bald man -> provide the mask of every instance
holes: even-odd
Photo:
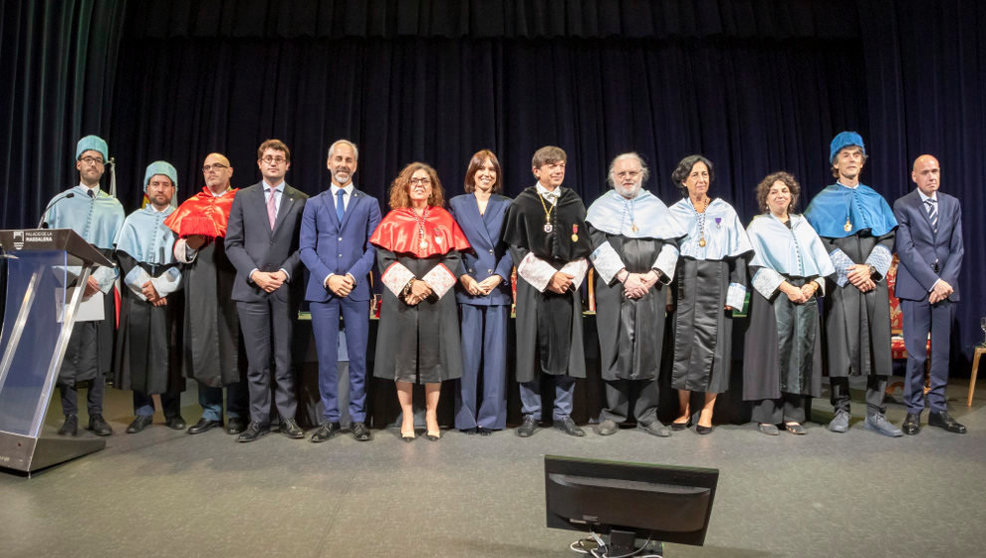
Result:
[[[225,227],[237,190],[231,187],[232,167],[227,157],[219,153],[211,153],[205,158],[202,169],[205,187],[185,202],[164,222],[180,236],[173,247],[176,260],[184,265],[185,303],[182,366],[184,376],[198,381],[198,399],[203,410],[201,419],[186,430],[190,434],[200,434],[223,424],[223,387],[227,388],[225,429],[228,434],[239,434],[245,430],[248,417],[247,389],[245,382],[245,357],[241,357],[241,335],[236,307],[231,297],[236,271],[226,255],[225,244]]]
[[[961,206],[956,198],[939,191],[941,174],[939,162],[935,157],[925,154],[914,160],[911,177],[918,188],[895,201],[893,209],[899,225],[895,246],[899,259],[899,266],[895,294],[900,299],[903,317],[903,333],[908,356],[904,391],[907,413],[902,429],[905,434],[916,435],[920,430],[920,415],[925,406],[924,383],[927,356],[926,345],[930,332],[931,340],[930,388],[927,394],[927,404],[930,408],[928,424],[953,433],[965,434],[967,428],[953,419],[947,412],[945,393],[949,371],[950,332],[956,304],[959,300],[958,279],[964,252],[961,230]]]

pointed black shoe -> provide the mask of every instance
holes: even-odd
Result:
[[[322,443],[332,438],[341,431],[341,425],[337,422],[325,422],[315,432],[309,440],[313,443]]]
[[[101,414],[95,414],[90,416],[88,429],[98,436],[104,437],[112,435],[113,430],[103,418]]]
[[[929,413],[928,425],[931,426],[942,428],[949,432],[961,434],[965,434],[967,431],[966,427],[956,421],[949,415],[947,411],[943,411],[939,412],[933,412]]]
[[[125,432],[129,434],[139,433],[153,422],[153,417],[145,415],[139,415],[130,423]]]
[[[247,443],[252,442],[267,434],[269,431],[269,425],[261,425],[258,423],[251,421],[245,430],[239,434],[236,440],[238,442]]]
[[[920,431],[920,413],[907,413],[906,417],[901,426],[902,432],[907,435],[917,435]]]

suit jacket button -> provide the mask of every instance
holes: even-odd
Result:
[[[489,252],[489,254],[493,255],[494,254],[494,250],[492,249],[490,249]]]
[[[469,273],[475,273],[475,270],[471,268],[467,271],[469,271]]]
[[[494,270],[492,269],[488,269],[488,274],[492,275]]]
[[[344,238],[340,236],[339,238],[338,236],[338,241],[340,241],[340,243],[343,239]]]
[[[339,255],[338,253],[338,257],[341,258],[342,256],[341,252]]]

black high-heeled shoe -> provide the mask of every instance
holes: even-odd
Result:
[[[706,435],[712,432],[714,428],[713,426],[708,426],[708,427],[700,425],[696,425],[696,432],[701,435]]]

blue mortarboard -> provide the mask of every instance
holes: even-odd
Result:
[[[853,131],[843,131],[836,135],[833,139],[830,145],[830,163],[834,162],[836,155],[844,148],[851,146],[859,146],[864,156],[866,156],[866,149],[861,135]]]
[[[174,166],[165,161],[155,161],[147,166],[144,177],[144,183],[143,187],[145,191],[150,180],[153,176],[159,174],[169,177],[176,188],[178,184],[177,177],[177,172]]]
[[[95,135],[89,135],[80,139],[77,144],[77,150],[76,159],[79,159],[85,151],[92,150],[96,151],[102,154],[104,161],[108,161],[108,146],[105,140]]]

